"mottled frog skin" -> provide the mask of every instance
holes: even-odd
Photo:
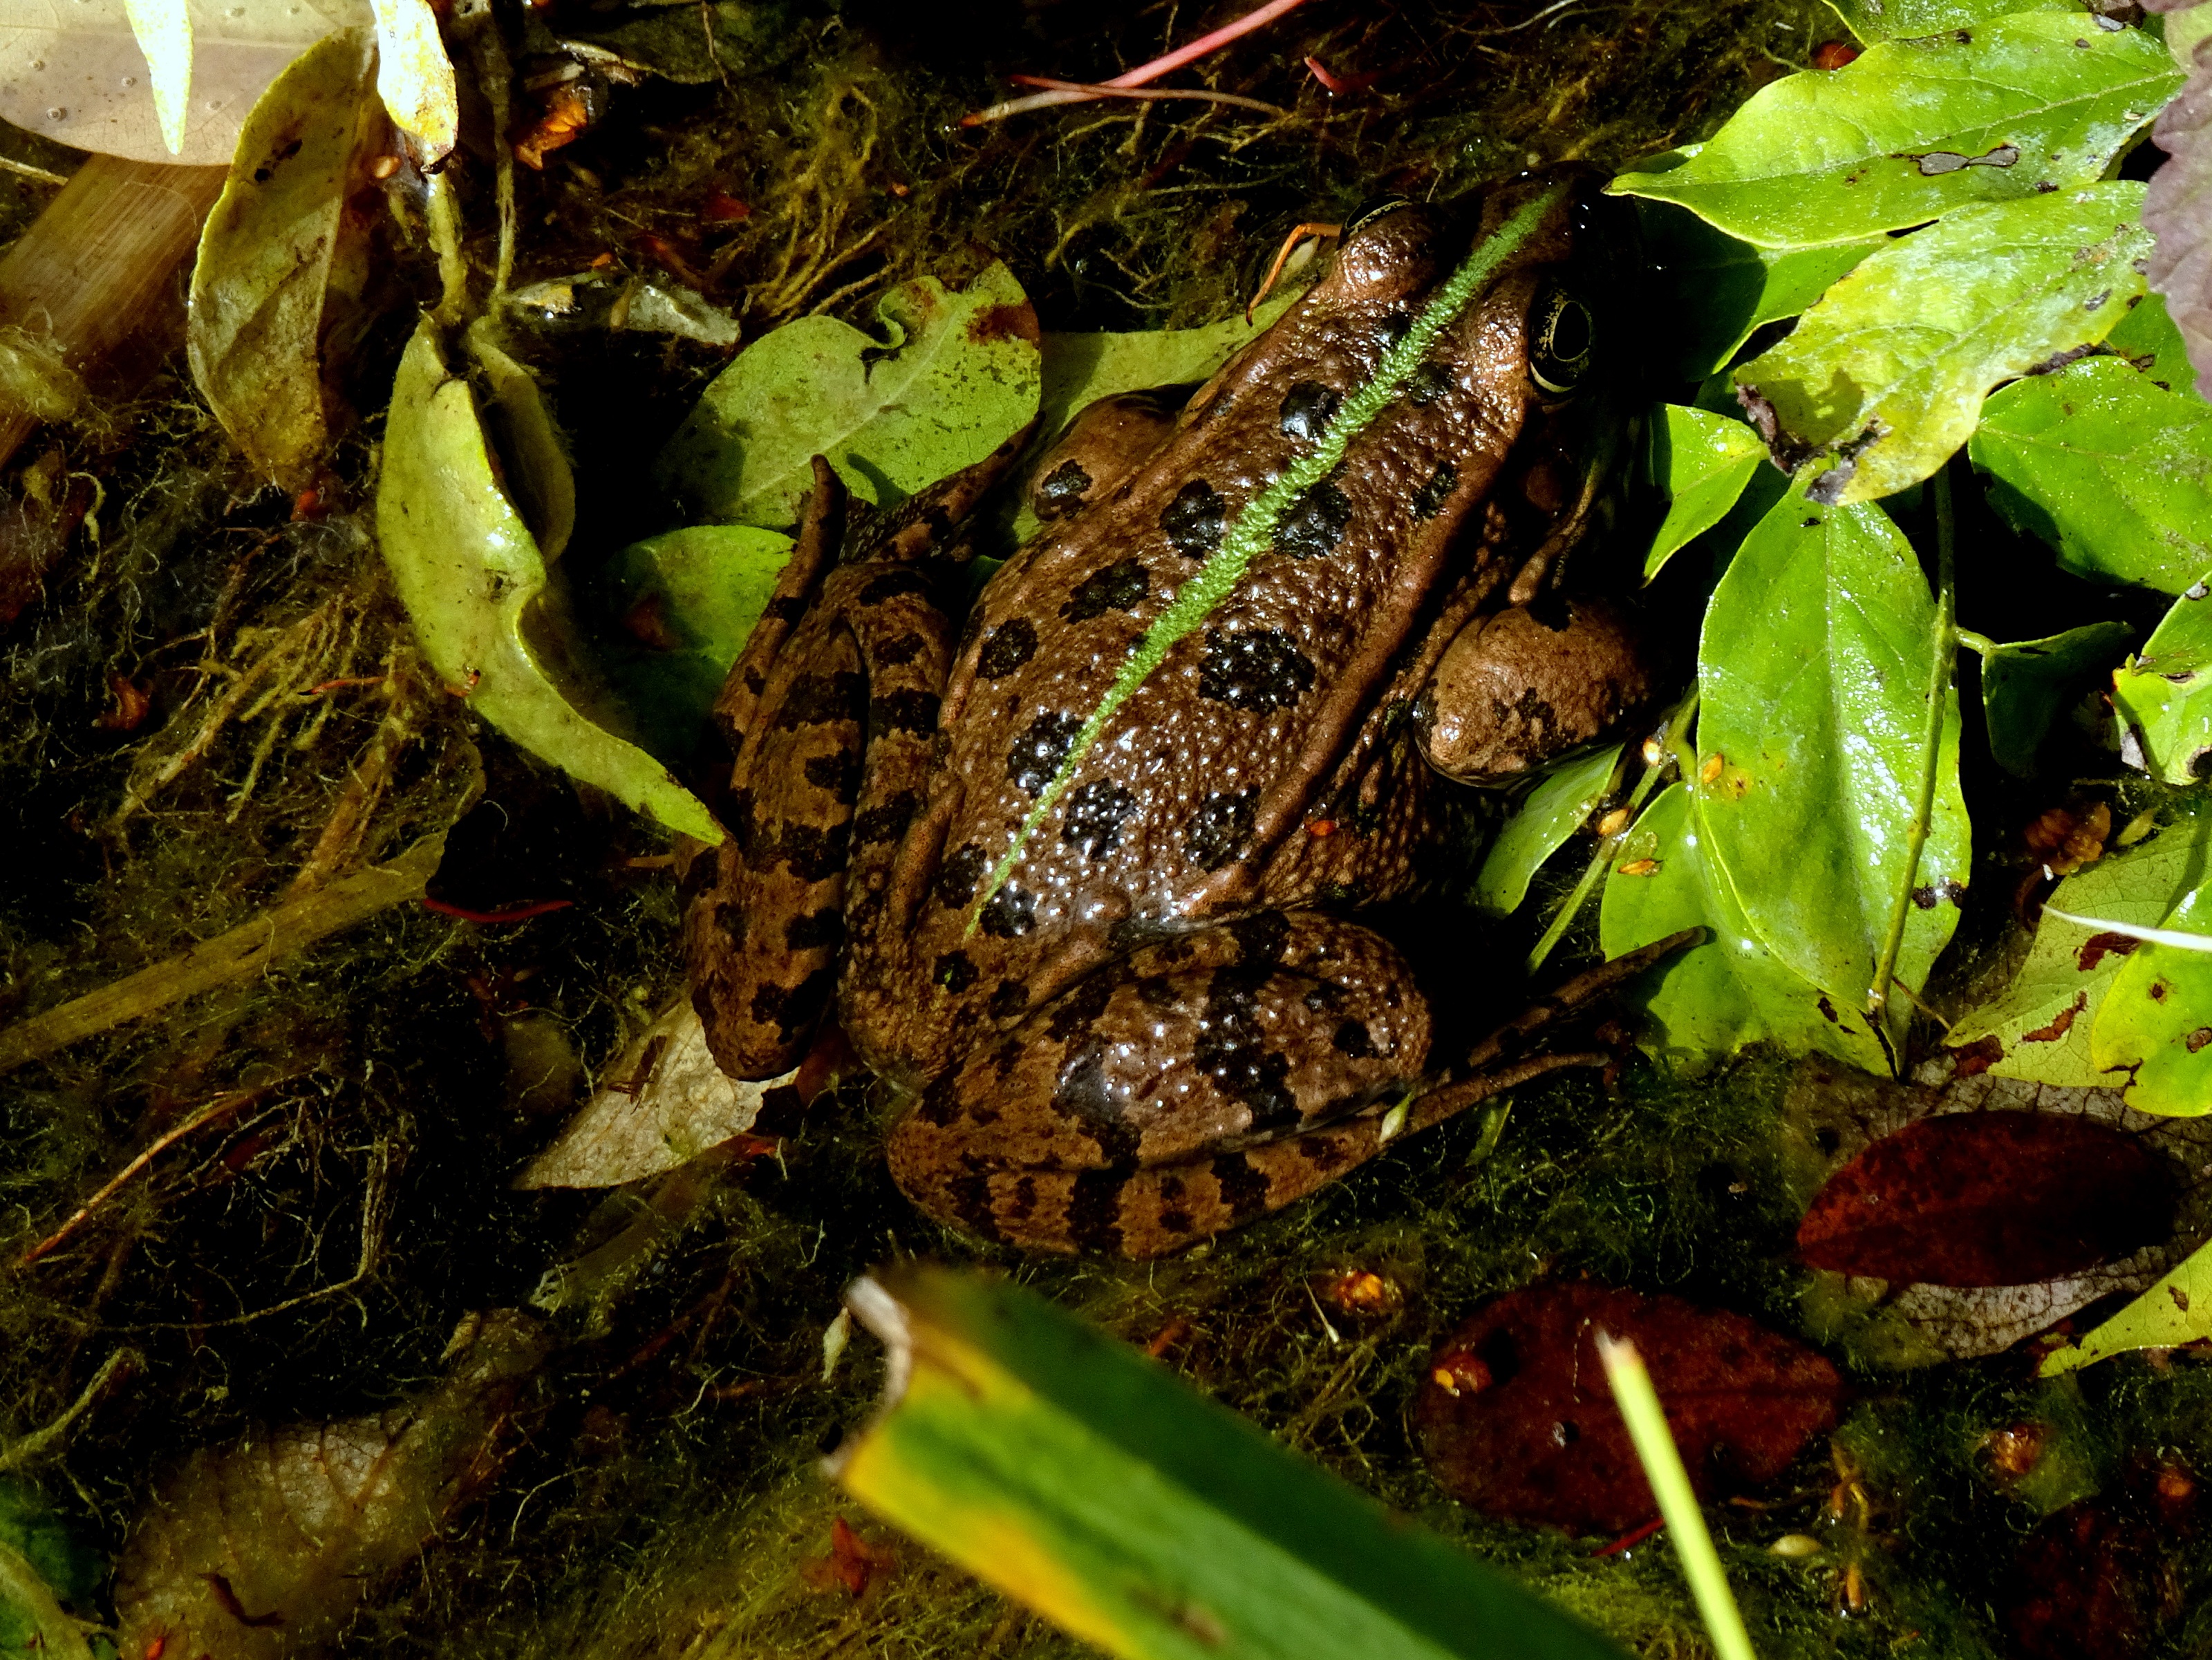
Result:
[[[1590,591],[1619,579],[1574,552],[1606,518],[1604,478],[1622,439],[1614,208],[1586,181],[1525,179],[1453,211],[1399,205],[1358,222],[1305,296],[1178,410],[1121,402],[1080,423],[1036,471],[1036,500],[1050,527],[989,580],[956,644],[945,616],[963,579],[938,549],[1006,454],[839,543],[839,493],[825,465],[784,586],[726,687],[719,716],[737,754],[723,808],[730,840],[691,865],[685,940],[697,1005],[719,1061],[737,1077],[770,1077],[796,1063],[830,1003],[862,1059],[912,1096],[888,1146],[895,1179],[925,1211],[975,1233],[1035,1249],[1156,1256],[1290,1203],[1375,1153],[1390,1130],[1419,1129],[1536,1071],[1595,1057],[1534,1050],[1557,1017],[1642,965],[1640,958],[1566,986],[1483,1045],[1449,1040],[1400,951],[1347,912],[1408,891],[1452,778],[1503,779],[1599,735],[1647,694],[1626,621]],[[1206,561],[1251,499],[1323,434],[1471,248],[1549,191],[1558,199],[1443,329],[1399,394],[1344,445],[1341,463],[1297,499],[1220,607],[1177,644],[1105,726],[995,892],[988,881],[1145,630]]]

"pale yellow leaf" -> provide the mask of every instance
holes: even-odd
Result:
[[[457,138],[458,109],[455,75],[440,36],[436,17],[427,0],[373,0],[380,56],[376,88],[393,121],[414,140],[422,164],[433,164],[450,153]]]

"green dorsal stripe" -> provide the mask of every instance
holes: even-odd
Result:
[[[1199,627],[1228,596],[1255,557],[1271,545],[1279,519],[1303,494],[1339,466],[1350,444],[1386,409],[1425,359],[1438,335],[1496,270],[1523,245],[1565,192],[1565,185],[1554,185],[1523,206],[1496,233],[1479,243],[1426,306],[1407,332],[1384,355],[1374,376],[1344,401],[1319,442],[1251,500],[1227,528],[1217,549],[1150,626],[1097,705],[1079,730],[1070,748],[983,886],[966,930],[972,935],[981,911],[1012,873],[1030,838],[1053,810],[1087,753],[1122,706],[1158,667],[1172,646]]]

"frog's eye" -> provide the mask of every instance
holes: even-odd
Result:
[[[1389,196],[1370,199],[1344,221],[1341,235],[1344,240],[1348,241],[1370,225],[1391,213],[1413,205],[1407,197]]]
[[[1528,360],[1530,376],[1545,392],[1564,394],[1572,391],[1588,369],[1595,343],[1595,323],[1587,306],[1565,289],[1553,285],[1540,294],[1531,318]]]

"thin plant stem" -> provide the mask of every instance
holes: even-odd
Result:
[[[111,1353],[74,1402],[57,1420],[0,1449],[0,1474],[25,1466],[42,1457],[65,1437],[70,1427],[108,1388],[119,1373],[125,1374],[141,1369],[146,1363],[137,1350],[124,1347]]]
[[[1192,62],[1272,21],[1303,3],[1304,0],[1269,0],[1267,3],[1184,45],[1097,85],[1109,89],[1139,87]],[[1056,88],[1006,101],[961,117],[961,126],[980,125],[1030,111],[1097,98],[1102,92],[1069,88]]]
[[[1633,1344],[1600,1330],[1594,1338],[1609,1383],[1718,1660],[1755,1660],[1754,1651],[1646,1368]]]
[[[1256,111],[1288,119],[1292,112],[1279,106],[1246,96],[1198,88],[1117,88],[1107,83],[1084,83],[1036,76],[1024,75],[1012,77],[1018,82],[1056,90],[1083,94],[1098,99],[1202,101]]]
[[[1639,809],[1664,773],[1662,766],[1648,766],[1635,785],[1626,805],[1630,815],[1618,833],[1601,838],[1578,882],[1556,912],[1527,959],[1524,971],[1532,977],[1538,972],[1578,915],[1637,821]],[[1662,746],[1675,756],[1686,778],[1695,764],[1685,746],[1686,735],[1698,707],[1699,694],[1694,686],[1663,728]]]
[[[154,1141],[88,1199],[59,1229],[19,1256],[16,1265],[20,1267],[33,1263],[65,1243],[95,1211],[167,1148],[209,1124],[267,1095],[269,1087],[227,1092]]]
[[[1950,483],[1950,463],[1947,462],[1930,479],[1936,530],[1937,557],[1936,611],[1923,730],[1923,761],[1913,817],[1906,835],[1907,858],[1897,890],[1887,935],[1869,994],[1868,1010],[1878,1031],[1887,1033],[1889,996],[1924,846],[1930,831],[1945,722],[1959,638],[1955,624],[1955,527]]]

